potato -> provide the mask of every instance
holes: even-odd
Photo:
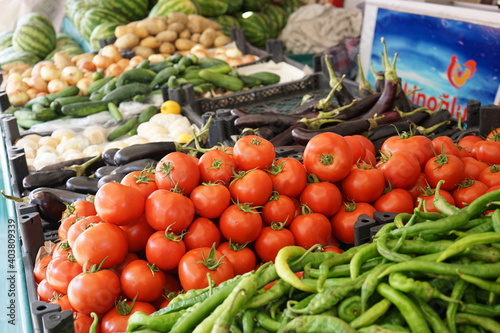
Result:
[[[214,47],[219,47],[231,42],[231,38],[227,36],[223,35],[216,37],[213,44]]]
[[[71,57],[60,52],[55,52],[53,60],[55,65],[60,69],[62,69],[66,67],[74,65],[73,64],[72,60],[71,62]]]
[[[188,18],[186,14],[181,12],[170,12],[167,19],[169,24],[176,22],[179,22],[184,24],[185,26],[188,22]]]
[[[159,48],[159,52],[162,54],[171,54],[175,53],[176,49],[175,45],[173,43],[169,42],[165,42],[161,44]]]
[[[168,29],[166,30],[176,31],[174,32],[179,33],[186,29],[186,28],[185,24],[179,22],[175,22],[168,25]]]
[[[160,41],[161,42],[172,42],[176,40],[178,36],[177,32],[170,30],[165,30],[156,35],[156,39]]]
[[[153,49],[148,47],[142,46],[139,45],[139,46],[134,47],[133,50],[135,54],[140,56],[146,59],[150,56],[155,53]]]
[[[199,43],[201,34],[197,33],[193,33],[190,38],[193,42],[198,43]]]
[[[206,28],[202,33],[200,37],[199,43],[203,46],[208,48],[212,46],[216,37],[216,31],[212,28]]]
[[[133,48],[138,45],[139,45],[140,39],[138,36],[133,33],[128,33],[116,39],[115,43],[113,44],[121,50],[124,49],[128,49]]]
[[[140,27],[145,27],[148,31],[150,35],[155,35],[162,31],[167,30],[168,26],[167,18],[163,17],[149,17],[140,21],[137,26]]]
[[[134,29],[136,28],[140,21],[140,20],[136,21],[133,21],[126,24],[126,26]]]
[[[136,26],[138,27],[135,27],[133,32],[140,38],[142,39],[148,37],[150,35],[149,32],[146,27],[140,26]]]
[[[183,30],[183,31],[179,33],[179,38],[183,38],[188,39],[191,37],[191,32],[187,29]]]
[[[152,36],[148,36],[140,41],[139,45],[142,46],[148,47],[154,49],[158,48],[158,47],[163,43],[156,38],[157,37]]]
[[[196,14],[192,14],[188,15],[188,22],[187,26],[190,32],[193,33],[202,33],[205,29],[208,24],[206,18],[200,15]]]
[[[196,43],[186,38],[180,38],[175,41],[175,46],[177,50],[184,51],[190,50]]]
[[[129,33],[134,33],[134,28],[126,25],[120,25],[115,28],[114,34],[116,38],[119,38]]]

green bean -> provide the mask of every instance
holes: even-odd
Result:
[[[431,307],[428,303],[421,298],[415,296],[414,299],[422,311],[429,325],[434,332],[445,333],[449,333],[448,327],[446,325],[436,312]]]
[[[415,215],[421,220],[438,220],[444,216],[440,213],[436,212],[428,212],[417,209],[414,210],[414,215]]]
[[[359,295],[355,295],[344,299],[340,302],[338,312],[338,317],[342,319],[347,322],[350,322],[358,317],[361,313],[361,299]]]
[[[430,333],[429,327],[421,311],[416,304],[403,293],[394,289],[386,283],[382,282],[377,287],[377,291],[384,297],[393,303],[399,310],[405,319],[407,323],[410,328],[411,332],[416,333]]]
[[[488,301],[487,304],[493,304],[495,303],[497,298],[497,294],[493,292],[490,292],[488,297]],[[500,283],[500,276],[495,280],[497,282],[495,283]]]
[[[374,323],[386,313],[392,304],[389,300],[384,298],[378,302],[373,305],[356,318],[349,323],[352,327],[357,329],[363,327],[368,326]]]
[[[326,276],[326,278],[331,278],[350,277],[350,263],[348,264],[344,264],[335,266],[331,268],[328,272]],[[361,265],[360,271],[363,273],[375,267],[382,262],[382,261],[386,259],[382,257],[378,257],[369,260]]]
[[[401,236],[405,231],[409,237],[420,235],[436,235],[441,233],[445,233],[451,230],[457,229],[466,224],[469,219],[468,212],[464,210],[452,215],[446,216],[439,220],[435,221],[427,221],[403,228],[393,230],[391,233],[396,236]]]
[[[134,313],[129,317],[127,327],[127,332],[134,332],[141,329],[150,329],[158,331],[170,331],[179,318],[181,317],[186,310],[182,310],[157,316],[151,316],[139,311]]]
[[[464,237],[457,240],[452,244],[444,251],[442,252],[440,256],[436,261],[441,262],[447,259],[460,253],[469,247],[473,245],[482,244],[488,244],[493,243],[500,242],[500,233],[494,232],[483,232],[485,233],[474,234],[468,235]]]
[[[490,305],[488,305],[480,303],[465,303],[464,307],[463,312],[477,315],[481,315],[489,317],[495,317],[500,316],[500,304]]]
[[[271,332],[277,332],[280,326],[280,322],[277,321],[273,319],[262,311],[258,311],[255,316],[256,321],[259,326]]]
[[[475,325],[481,327],[487,331],[496,332],[500,332],[500,323],[497,321],[491,318],[483,316],[474,315],[466,313],[457,313],[456,318],[457,323],[462,323]]]
[[[456,313],[458,309],[458,303],[447,303],[446,316],[446,321],[450,332],[455,333],[457,332],[456,325]],[[458,280],[455,284],[450,297],[460,301],[461,300],[468,285],[467,281],[462,280]]]
[[[340,277],[338,278],[330,278],[325,280],[324,287],[328,287],[341,285],[352,280],[348,277]],[[311,278],[302,278],[302,282],[309,285],[314,286],[318,285],[317,284],[317,279]]]
[[[493,213],[491,214],[492,226],[494,231],[496,232],[500,232],[500,209],[495,209]]]
[[[484,290],[486,290],[492,292],[496,294],[500,294],[500,283],[495,282],[486,280],[476,277],[472,275],[465,274],[457,270],[457,273],[460,278]]]
[[[341,319],[337,317],[319,314],[315,315],[307,315],[299,316],[294,318],[289,322],[285,325],[282,331],[283,333],[292,332],[298,333],[313,332],[325,332],[348,333],[356,333],[356,330],[347,323]]]
[[[376,239],[376,242],[378,253],[387,259],[394,262],[402,262],[411,260],[412,257],[408,255],[399,253],[392,250],[387,246],[387,240],[390,235],[389,233],[381,235]]]
[[[350,277],[353,279],[359,276],[360,269],[362,264],[368,260],[379,256],[378,248],[376,243],[374,242],[365,247],[354,254],[349,264],[350,266]],[[318,290],[320,287],[318,285]]]
[[[366,312],[367,303],[368,305],[368,300],[375,291],[378,284],[382,279],[378,276],[394,263],[387,263],[383,262],[378,266],[371,270],[368,274],[366,279],[362,285],[361,290],[361,305],[362,313]]]

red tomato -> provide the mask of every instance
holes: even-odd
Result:
[[[95,215],[78,219],[71,225],[67,231],[67,241],[70,247],[71,247],[75,244],[74,243],[78,236],[82,233],[88,228],[93,225],[102,222],[102,220],[99,216]]]
[[[473,152],[473,147],[475,143],[479,141],[484,141],[481,137],[473,135],[467,135],[469,136],[465,136],[458,141],[458,146],[467,151],[467,156],[475,157],[475,152]]]
[[[311,183],[306,186],[300,196],[300,202],[308,207],[313,212],[322,214],[328,217],[331,216],[337,212],[342,202],[342,195],[337,186],[329,182],[318,182],[316,183]]]
[[[376,166],[384,175],[388,184],[393,188],[408,188],[416,182],[421,172],[420,164],[418,160],[411,152],[404,150],[400,150],[387,155],[383,154]]]
[[[488,191],[487,189],[486,193],[498,190],[499,188],[500,190],[500,185],[495,185],[493,186],[488,188]]]
[[[67,239],[67,233],[70,227],[75,223],[77,219],[76,215],[70,215],[69,217],[63,218],[62,218],[59,226],[57,232],[58,232],[58,236],[60,241],[66,241]]]
[[[364,143],[360,141],[357,137],[351,136],[344,136],[344,139],[347,141],[351,148],[352,154],[352,164],[354,164],[364,159],[366,153],[366,149]]]
[[[71,247],[70,247],[68,242],[66,241],[62,242],[59,242],[55,247],[52,252],[52,256],[53,258],[61,256],[68,257],[69,254],[72,253]]]
[[[158,163],[156,167],[155,174],[156,184],[159,189],[169,190],[173,188],[176,188],[184,194],[189,195],[192,190],[198,185],[200,178],[200,171],[197,162],[190,156],[181,152],[172,152],[163,157]]]
[[[240,169],[246,171],[257,168],[262,170],[265,169],[273,163],[276,155],[275,148],[271,142],[261,137],[254,135],[247,135],[238,139],[234,145],[233,154],[234,159]]]
[[[333,245],[326,245],[328,246],[323,247],[322,252],[332,252],[340,254],[344,252],[341,248],[338,247]]]
[[[148,222],[153,229],[158,230],[164,230],[171,225],[170,228],[172,232],[179,233],[188,228],[193,220],[195,213],[194,203],[187,197],[179,193],[172,192],[164,189],[159,189],[154,192],[147,198],[146,203],[145,215]]]
[[[234,269],[231,263],[227,260],[223,260],[223,254],[214,248],[203,247],[189,250],[182,258],[178,267],[178,274],[181,285],[185,291],[204,288],[208,286],[207,274],[209,274],[216,285],[235,276]]]
[[[49,301],[50,303],[59,305],[61,309],[61,311],[64,311],[69,310],[74,311],[70,303],[67,295],[64,295],[55,293],[51,299],[49,299]]]
[[[486,163],[482,162],[473,157],[464,157],[463,156],[462,161],[464,164],[464,178],[477,179],[478,179],[481,172],[490,166]]]
[[[273,184],[269,174],[260,169],[251,169],[253,170],[243,171],[234,176],[234,180],[230,183],[229,188],[232,200],[239,203],[249,203],[255,206],[262,206],[267,202],[273,191]]]
[[[234,172],[237,168],[233,156],[224,151],[217,149],[213,149],[204,153],[199,159],[198,165],[200,172],[201,183],[219,183],[228,187]]]
[[[39,298],[39,300],[47,302],[54,296],[54,293],[58,293],[48,282],[45,278],[38,283],[37,288],[37,294]]]
[[[368,203],[346,203],[330,220],[333,232],[334,237],[340,241],[346,244],[354,244],[355,240],[354,231],[354,225],[358,218],[361,214],[365,214],[373,218],[373,213],[377,211],[373,206]]]
[[[377,199],[373,204],[373,205],[377,211],[385,212],[398,213],[413,213],[414,205],[414,199],[408,190],[400,188],[395,188],[384,194]]]
[[[189,196],[194,205],[195,211],[198,215],[209,219],[218,218],[231,202],[231,195],[229,189],[224,185],[213,183],[206,183],[195,187]]]
[[[261,232],[259,236],[256,240],[254,245],[256,253],[263,261],[270,262],[274,262],[277,254],[280,249],[286,246],[291,246],[295,245],[295,239],[292,232],[288,229],[278,223],[274,223],[270,226],[264,227]]]
[[[234,275],[240,275],[253,270],[255,268],[257,259],[255,253],[245,244],[237,244],[230,242],[222,242],[216,249],[225,255],[224,259],[227,259],[231,264],[234,270]]]
[[[307,183],[307,173],[302,163],[294,158],[280,158],[274,162],[268,170],[272,180],[274,188],[278,193],[292,197],[297,197],[303,190]]]
[[[186,247],[183,240],[183,235],[179,235],[172,232],[168,229],[165,231],[158,231],[152,234],[147,242],[145,250],[147,261],[155,265],[162,270],[167,271],[176,268],[181,258],[186,253]]]
[[[136,301],[148,302],[152,302],[159,298],[163,293],[166,282],[165,273],[153,264],[149,263],[145,260],[139,259],[131,262],[125,266],[120,277],[120,281],[123,292],[128,299],[136,299]]]
[[[365,165],[359,165],[352,168],[351,172],[342,180],[342,190],[344,195],[350,200],[357,202],[373,202],[381,196],[384,190],[386,180],[382,171],[371,166]],[[338,206],[340,207],[341,203],[339,201]]]
[[[89,315],[94,312],[100,316],[110,310],[114,305],[119,296],[121,291],[120,280],[114,272],[105,269],[96,271],[85,271],[73,278],[69,284],[67,293],[71,306],[77,311]]]
[[[416,182],[407,188],[414,200],[421,194],[422,194],[423,189],[424,189],[429,186],[425,177],[425,173],[421,172]]]
[[[139,311],[148,315],[156,311],[155,307],[149,303],[136,301],[134,302],[122,300],[123,301],[118,302],[115,306],[104,315],[100,322],[101,326],[101,332],[106,333],[122,332],[126,332],[129,317],[135,312]]]
[[[467,179],[460,183],[451,193],[454,199],[456,207],[463,208],[469,204],[487,191],[489,187],[485,184],[481,182],[476,180]]]
[[[200,247],[211,247],[215,242],[215,246],[219,245],[221,238],[221,234],[217,225],[213,223],[210,219],[203,217],[197,217],[192,223],[187,230],[186,234],[184,236],[184,242],[186,246],[186,250],[189,250]]]
[[[144,170],[132,171],[124,176],[120,182],[121,184],[133,187],[139,190],[144,196],[146,198],[153,192],[158,188],[155,180],[154,169],[146,169]]]
[[[404,150],[411,152],[418,160],[422,171],[429,159],[434,156],[431,139],[422,135],[406,136],[401,136],[395,136],[391,137],[384,141],[380,149],[380,152],[388,156],[392,153],[397,151]]]
[[[73,215],[78,218],[84,217],[97,214],[94,203],[92,201],[86,200],[75,200],[77,201],[72,202],[63,213],[62,219],[63,217],[63,219]]]
[[[295,202],[289,197],[285,195],[281,195],[277,192],[274,192],[268,202],[266,202],[262,208],[262,221],[271,226],[272,222],[281,222],[286,224],[284,225],[289,225],[295,216],[296,210]]]
[[[366,149],[365,150],[365,154],[362,160],[362,162],[363,162],[370,165],[375,166],[376,166],[377,162],[377,158],[376,157],[370,150]]]
[[[103,221],[118,225],[125,225],[131,221],[140,217],[144,212],[145,203],[146,199],[138,189],[115,182],[109,182],[100,187],[95,195],[94,200],[96,211]]]
[[[46,272],[46,279],[49,284],[57,291],[63,294],[67,294],[68,290],[68,285],[72,279],[78,275],[82,272],[82,266],[77,263],[72,256],[67,257],[61,257],[53,258],[48,264]]]
[[[357,134],[356,135],[352,135],[352,137],[357,138],[362,144],[363,142],[364,147],[374,155],[376,154],[375,146],[373,142],[365,136]]]
[[[480,141],[475,143],[473,147],[473,151],[475,152],[475,157],[479,160],[489,164],[500,164],[500,141],[489,141],[483,140],[485,141]]]
[[[303,155],[303,163],[308,173],[316,175],[320,181],[325,181],[336,182],[344,178],[350,171],[352,164],[352,152],[349,143],[340,135],[333,133],[322,133],[313,137],[306,145]]]
[[[112,270],[119,276],[121,276],[123,270],[130,262],[141,258],[135,253],[129,252],[121,263],[113,267]]]
[[[423,199],[425,209],[430,212],[440,212],[435,208],[434,203],[435,189],[427,188],[423,190],[423,192],[417,197]],[[455,202],[453,197],[451,193],[441,188],[439,194],[448,201],[451,205],[455,205]],[[419,205],[416,201],[415,206]]]
[[[253,241],[257,238],[261,231],[263,222],[260,214],[256,209],[251,207],[247,204],[232,204],[224,211],[219,220],[219,228],[223,236],[228,240],[230,240],[235,243],[242,244]]]
[[[107,223],[98,223],[93,225],[80,234],[73,244],[72,248],[73,254],[77,262],[82,266],[85,264],[90,265],[101,265],[102,268],[110,268],[122,262],[128,251],[127,237],[121,228],[115,224]]]
[[[81,313],[79,312],[73,312],[73,317],[74,333],[88,333],[90,330],[91,325],[92,325],[94,320],[90,315]],[[98,325],[97,324],[96,333],[100,333],[101,329],[100,330],[100,325]]]
[[[296,245],[301,246],[305,248],[309,248],[316,244],[319,244],[325,246],[331,243],[332,237],[332,229],[328,219],[325,215],[317,213],[312,213],[308,214],[300,215],[293,220],[289,227],[295,239]]]
[[[46,272],[48,265],[52,259],[52,255],[48,255],[36,261],[33,268],[33,272],[36,284],[37,283],[39,283],[46,278]]]
[[[451,138],[452,137],[444,136],[438,136],[431,140],[434,149],[437,155],[442,154],[444,150],[445,154],[451,154],[457,156],[457,157],[461,157],[460,149],[459,148]]]
[[[445,180],[441,187],[443,190],[452,191],[464,178],[464,165],[461,159],[455,155],[447,154],[441,154],[428,160],[425,166],[424,171],[427,181],[431,187],[436,187],[440,180]]]
[[[139,218],[124,226],[120,226],[120,227],[126,235],[128,247],[128,252],[136,252],[140,251],[144,249],[149,238],[155,231],[148,223],[144,215]]]
[[[489,187],[494,187],[492,186],[500,185],[500,167],[496,165],[493,165],[483,170],[479,175],[478,180],[484,183]]]

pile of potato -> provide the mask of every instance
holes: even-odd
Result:
[[[119,50],[131,49],[137,55],[147,58],[153,55],[158,54],[166,57],[175,53],[181,53],[190,51],[193,47],[199,44],[206,49],[219,47],[231,42],[230,38],[222,33],[220,25],[212,20],[196,14],[187,15],[179,12],[172,12],[167,17],[148,17],[144,19],[119,26],[115,30],[115,37],[117,38],[114,44]]]

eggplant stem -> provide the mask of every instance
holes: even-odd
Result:
[[[361,91],[366,91],[372,93],[373,93],[373,90],[370,83],[369,82],[366,78],[364,74],[364,71],[361,64],[361,58],[359,54],[358,53],[357,59],[358,69],[360,81],[359,89],[361,93]]]
[[[12,196],[5,194],[3,190],[1,190],[0,193],[5,199],[11,200],[17,202],[25,203],[29,202],[29,198],[27,197],[21,198],[13,196]]]
[[[71,170],[75,172],[76,174],[76,176],[81,176],[85,174],[87,168],[93,164],[95,162],[101,158],[101,154],[99,154],[84,163],[80,165],[75,165],[64,168],[64,170]]]

